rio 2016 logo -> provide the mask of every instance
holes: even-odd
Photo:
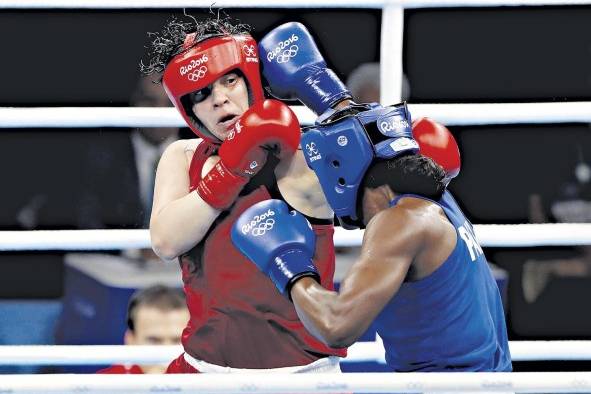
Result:
[[[203,66],[202,65],[199,69],[195,70],[187,75],[187,77],[190,81],[195,82],[199,80],[204,77],[207,71],[207,67]]]
[[[384,132],[389,132],[396,131],[400,129],[404,129],[409,128],[409,124],[407,120],[403,119],[391,118],[392,119],[387,119],[380,122],[379,125],[380,130]]]
[[[300,39],[295,33],[292,36],[283,41],[279,42],[275,48],[271,51],[267,53],[267,60],[270,62],[277,57],[277,63],[284,63],[288,61],[292,58],[296,56],[299,49],[297,45],[292,45]]]
[[[208,58],[207,54],[202,54],[200,58],[194,58],[186,65],[180,67],[179,72],[180,70],[180,75],[183,76],[188,73],[194,70],[195,70],[204,64],[208,62]]]
[[[242,225],[241,230],[244,235],[248,234],[249,232],[255,237],[263,235],[268,231],[273,229],[275,221],[271,216],[275,216],[275,212],[269,208],[268,211],[263,213],[259,215],[255,215],[247,224]]]

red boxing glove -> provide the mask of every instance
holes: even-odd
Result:
[[[432,159],[443,168],[446,174],[446,184],[459,174],[461,163],[459,149],[454,137],[448,129],[443,125],[428,118],[420,118],[412,122],[412,130],[414,139],[418,142],[421,154]]]
[[[268,152],[262,147],[278,149],[280,159],[293,155],[298,148],[300,140],[300,126],[295,114],[282,102],[275,100],[266,100],[257,103],[250,107],[237,121],[218,151],[220,160],[197,185],[197,191],[203,200],[216,209],[224,209],[230,206],[251,177],[260,171],[266,162]]]

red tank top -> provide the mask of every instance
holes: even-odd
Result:
[[[304,365],[329,355],[346,356],[346,349],[334,349],[328,347],[309,334],[297,317],[293,304],[278,293],[273,283],[233,246],[230,237],[231,226],[243,211],[257,202],[271,198],[270,189],[276,187],[272,163],[268,163],[259,174],[252,179],[229,210],[223,212],[211,226],[203,240],[190,251],[180,257],[184,287],[191,318],[183,333],[183,345],[186,352],[197,359],[221,366],[257,369]],[[314,261],[320,273],[323,286],[332,290],[335,259],[333,237],[334,229],[332,224],[312,225],[317,237]],[[191,189],[195,187],[201,178],[201,172],[206,159],[214,153],[215,147],[202,141],[196,150],[190,168]]]

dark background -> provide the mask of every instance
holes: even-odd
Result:
[[[566,101],[591,100],[591,7],[500,8],[471,8],[415,9],[405,11],[404,69],[411,86],[410,103]],[[169,17],[182,15],[180,10],[46,11],[0,10],[1,85],[0,106],[127,106],[139,76],[138,67],[149,41],[146,32],[157,31]],[[0,229],[131,228],[139,227],[137,193],[133,188],[129,148],[126,144],[128,130],[110,129],[58,130],[3,129],[0,135],[0,178],[2,182]],[[580,149],[585,160],[591,161],[591,137],[588,124],[563,124],[555,125],[510,125],[450,127],[459,142],[463,161],[462,171],[450,186],[474,224],[528,222],[528,197],[533,193],[540,193],[545,211],[557,197],[563,183],[571,179]],[[302,21],[313,34],[330,65],[344,80],[359,63],[379,60],[381,11],[364,9],[229,9],[225,12],[251,25],[256,39],[284,21]],[[533,254],[571,254],[569,247],[552,250],[538,248],[517,250],[487,249],[488,258],[510,271],[510,314],[519,313],[519,319],[510,320],[510,335],[516,339],[558,336],[591,337],[591,317],[566,315],[554,319],[544,316],[549,307],[557,311],[575,311],[570,305],[590,296],[589,282],[563,284],[567,294],[575,285],[576,293],[568,300],[558,285],[553,291],[564,296],[556,301],[546,300],[536,308],[525,308],[519,289],[520,263]],[[0,298],[58,298],[62,295],[61,252],[45,253],[5,253],[0,255]],[[532,331],[522,321],[532,319],[532,326],[549,326],[553,331]],[[187,13],[202,17],[208,11],[187,9]],[[32,211],[34,220],[25,220]]]
[[[405,14],[404,68],[411,86],[410,103],[439,102],[558,101],[590,100],[591,89],[591,7],[504,8],[434,9],[407,10]],[[0,95],[0,106],[127,106],[139,76],[138,65],[150,40],[146,32],[158,31],[168,17],[181,15],[179,10],[127,11],[0,11],[0,38],[3,56],[0,72],[4,77]],[[555,198],[558,185],[572,175],[579,146],[588,161],[591,156],[587,124],[556,125],[507,125],[451,128],[460,144],[463,161],[462,173],[451,185],[475,223],[514,223],[527,221],[527,196],[533,192],[541,193],[546,206]],[[125,152],[96,152],[111,147],[121,130],[5,130],[1,138],[0,174],[11,192],[4,195],[5,207],[0,214],[0,227],[14,227],[13,212],[36,191],[47,194],[36,228],[81,226],[85,224],[66,197],[86,175],[80,159],[100,160],[106,156],[124,156]],[[379,60],[380,10],[282,9],[227,9],[227,13],[252,26],[256,39],[284,21],[299,20],[309,27],[329,63],[343,79],[360,63]],[[104,218],[105,223],[88,223],[97,227],[134,226],[136,219],[125,217],[131,210],[115,207],[112,217]],[[203,18],[207,11],[190,9],[186,12]],[[93,147],[95,152],[75,152],[79,146]],[[117,197],[122,189],[115,187],[105,192]]]

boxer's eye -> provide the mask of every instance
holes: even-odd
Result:
[[[211,87],[207,86],[207,87],[201,89],[193,92],[189,94],[190,99],[191,103],[196,104],[201,102],[205,100],[211,93]]]
[[[235,73],[228,73],[230,74],[226,74],[223,78],[223,83],[224,85],[229,87],[235,85],[240,77]]]

